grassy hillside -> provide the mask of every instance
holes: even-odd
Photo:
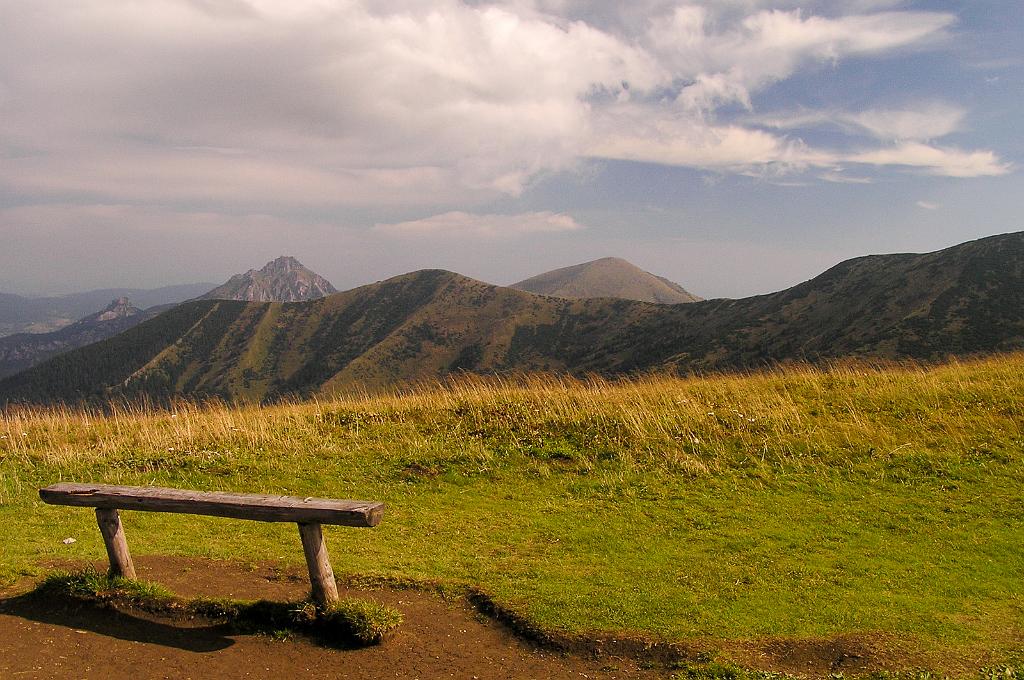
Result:
[[[153,357],[178,343],[184,335],[198,332],[198,327],[215,328],[217,319],[241,312],[241,303],[206,301],[181,305],[107,340],[54,357],[41,365],[10,377],[0,382],[3,386],[0,393],[7,391],[29,401],[45,401],[56,395],[68,400],[106,399],[111,393],[111,388],[120,386]]]
[[[700,361],[710,365],[743,364],[769,357],[863,356],[933,358],[1024,347],[1024,232],[981,239],[929,254],[877,255],[845,261],[810,281],[775,294],[723,303],[708,320],[713,326],[703,332],[703,338],[725,337],[716,347],[709,348]]]
[[[0,401],[74,400],[88,393],[116,397],[181,395],[256,400],[388,387],[462,372],[507,374],[538,371],[610,376],[665,369],[681,374],[710,370],[759,367],[778,362],[853,357],[934,359],[1024,348],[1024,232],[985,239],[930,254],[873,256],[848,261],[803,284],[778,293],[738,300],[715,300],[679,305],[661,305],[614,299],[561,300],[490,285],[449,272],[428,269],[317,300],[299,303],[190,303],[140,326],[141,330],[61,357],[0,383]]]
[[[100,559],[104,551],[90,511],[40,505],[35,490],[58,479],[384,500],[389,505],[382,525],[374,530],[328,528],[327,538],[338,574],[397,576],[476,584],[541,626],[564,631],[620,631],[665,640],[699,640],[727,657],[737,641],[768,636],[805,639],[847,634],[864,636],[922,666],[957,674],[1024,656],[1024,370],[1024,355],[931,368],[875,368],[850,364],[819,371],[801,367],[748,376],[693,378],[654,377],[624,382],[537,379],[527,382],[470,381],[409,394],[242,407],[180,405],[168,413],[120,410],[106,416],[76,409],[7,409],[0,418],[0,518],[10,539],[0,542],[3,578],[36,572],[38,561],[58,557]],[[194,517],[125,512],[126,531],[135,552],[302,562],[294,527]]]

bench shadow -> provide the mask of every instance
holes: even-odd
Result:
[[[72,602],[32,592],[0,600],[0,615],[10,615],[41,623],[88,631],[101,635],[122,640],[154,644],[199,653],[206,653],[224,650],[236,642],[225,635],[231,629],[225,624],[194,627],[188,626],[177,626],[136,616],[111,608],[85,602]]]

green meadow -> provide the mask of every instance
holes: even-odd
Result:
[[[124,406],[105,412],[62,408],[9,408],[0,415],[0,584],[43,574],[42,564],[54,559],[99,560],[105,553],[91,510],[42,505],[36,489],[60,480],[383,500],[389,505],[377,529],[324,528],[338,576],[394,577],[477,587],[540,627],[569,634],[616,633],[663,641],[733,641],[767,637],[818,638],[850,633],[880,634],[954,674],[997,663],[1020,663],[1024,653],[1024,354],[931,367],[842,364],[824,368],[794,367],[746,375],[681,378],[656,376],[611,382],[554,378],[468,379],[391,394],[271,405],[179,404],[167,411]],[[302,564],[302,553],[295,526],[189,516],[123,512],[132,552]]]

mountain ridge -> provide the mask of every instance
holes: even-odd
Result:
[[[378,389],[460,372],[487,373],[547,372],[614,376],[654,370],[685,373],[755,368],[782,361],[821,360],[845,357],[931,360],[1024,348],[1024,232],[977,240],[932,253],[866,256],[842,262],[812,279],[784,291],[737,300],[723,299],[672,305],[603,298],[566,300],[490,285],[444,270],[422,270],[312,301],[292,304],[201,301],[186,303],[109,340],[61,356],[0,382],[0,401],[40,401],[178,396],[262,400],[348,390]]]
[[[127,297],[142,309],[184,301],[208,291],[213,284],[207,283],[196,283],[167,286],[151,289],[118,288],[100,289],[58,296],[42,297],[29,297],[0,292],[0,337],[21,333],[47,333],[69,325],[93,313],[113,299]]]

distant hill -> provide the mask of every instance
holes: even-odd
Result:
[[[511,285],[510,287],[537,294],[566,298],[616,298],[667,304],[688,303],[702,300],[675,283],[645,271],[623,259],[610,257],[550,271]]]
[[[449,272],[428,269],[313,301],[295,304],[200,301],[182,304],[115,337],[63,355],[0,382],[0,400],[52,401],[144,395],[155,397],[178,395],[255,399],[397,385],[460,371],[481,373],[539,371],[613,375],[654,369],[679,372],[758,367],[777,361],[842,357],[916,358],[926,360],[1024,348],[1024,232],[977,240],[934,253],[869,256],[846,261],[805,283],[777,293],[737,300],[712,300],[679,305],[662,305],[617,299],[559,299],[486,284]]]
[[[133,326],[166,310],[166,306],[160,306],[144,311],[132,305],[125,296],[114,300],[104,309],[56,331],[45,333],[26,333],[0,338],[0,377],[11,375],[37,364],[55,355],[111,337]]]
[[[307,301],[323,297],[338,292],[329,281],[305,267],[293,257],[282,256],[268,263],[260,270],[252,269],[244,273],[233,276],[224,284],[202,295],[199,299],[213,299],[267,302],[273,301],[284,302]]]
[[[20,333],[46,333],[64,327],[104,307],[110,300],[122,297],[128,297],[139,307],[144,309],[191,299],[208,291],[213,284],[207,283],[199,283],[163,287],[154,289],[132,289],[124,288],[96,290],[53,297],[27,297],[0,293],[0,337]]]

